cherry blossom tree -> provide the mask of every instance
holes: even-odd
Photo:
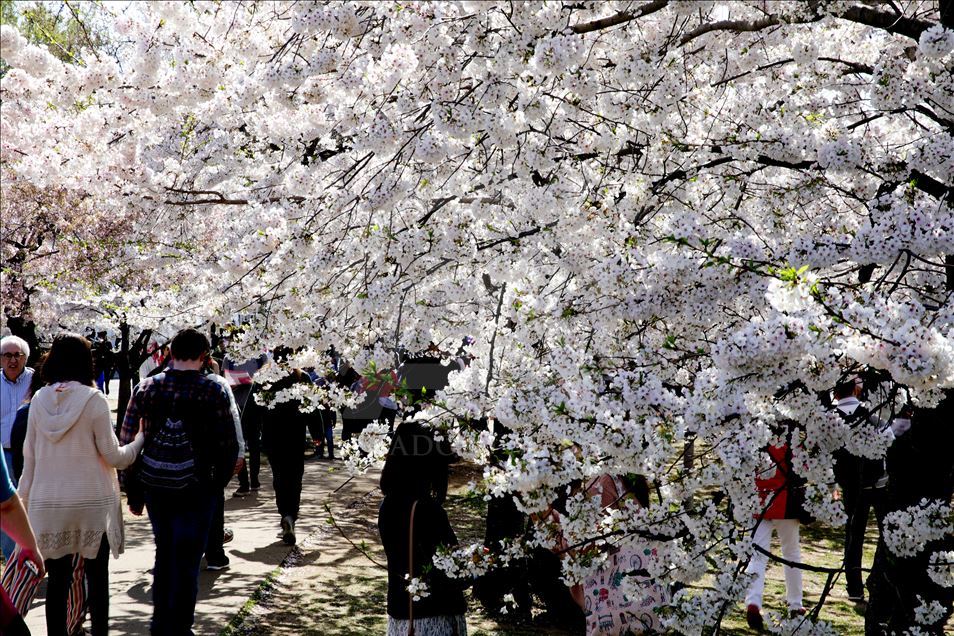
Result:
[[[70,66],[3,26],[0,143],[4,196],[28,198],[10,209],[29,228],[30,200],[66,192],[55,218],[73,227],[109,226],[109,248],[87,254],[81,242],[62,246],[71,279],[25,307],[43,324],[62,319],[61,306],[110,307],[138,326],[222,323],[239,313],[252,321],[245,344],[304,346],[303,359],[334,344],[360,367],[387,368],[395,348],[456,350],[468,335],[470,363],[420,416],[443,430],[463,456],[487,466],[477,489],[489,497],[513,492],[526,512],[542,513],[559,497],[567,500],[560,536],[575,549],[564,554],[564,575],[572,582],[594,564],[586,546],[636,537],[657,549],[647,571],[663,583],[700,584],[675,594],[665,621],[688,634],[713,629],[744,592],[757,497],[753,480],[760,449],[773,440],[772,423],[793,418],[805,429],[794,461],[808,483],[808,508],[821,521],[844,523],[843,506],[831,496],[832,453],[843,447],[867,456],[884,455],[884,444],[851,436],[849,426],[818,398],[850,373],[873,369],[884,379],[879,407],[888,418],[906,401],[931,409],[954,384],[954,176],[954,31],[939,2],[653,2],[149,3],[115,16],[124,64],[104,55]],[[606,472],[644,474],[653,486],[650,507],[605,514],[569,486]],[[55,259],[23,260],[8,274],[5,251],[4,290],[40,287]],[[520,546],[464,549],[466,576]],[[926,508],[930,528],[951,528],[951,510],[942,502]],[[542,521],[529,543],[554,548],[558,533]],[[948,607],[918,614],[924,632],[937,631]],[[470,423],[489,417],[511,431],[497,439]],[[827,633],[818,609],[803,628]],[[489,462],[491,443],[507,460]]]

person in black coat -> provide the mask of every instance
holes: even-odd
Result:
[[[264,408],[257,403],[249,408],[249,417],[261,417],[262,447],[266,454],[272,471],[277,509],[281,518],[282,538],[285,543],[291,545],[296,544],[295,527],[299,513],[304,468],[307,425],[317,414],[303,412],[301,401],[291,400],[274,404],[269,408]],[[299,369],[292,369],[287,375],[270,386],[268,391],[274,394],[298,384],[313,384],[308,375]],[[254,402],[254,394],[249,402]]]
[[[413,626],[416,633],[440,636],[466,636],[466,602],[461,581],[450,578],[432,564],[432,560],[439,547],[454,547],[458,542],[442,505],[446,496],[449,464],[453,455],[446,443],[437,443],[428,429],[416,422],[405,422],[398,426],[387,457],[380,483],[384,498],[379,511],[378,526],[388,563],[388,591],[387,596],[388,636],[404,636],[408,634],[413,612]],[[406,575],[424,582],[428,593],[415,600],[409,591]],[[413,532],[413,556],[408,547]]]
[[[875,512],[880,536],[887,509],[886,487],[888,480],[884,459],[874,459],[857,456],[843,448],[833,454],[835,461],[833,468],[837,483],[840,487],[846,514],[844,561],[846,588],[849,599],[862,609],[866,606],[862,573],[862,556],[866,530],[871,510]],[[859,399],[863,389],[861,382],[853,378],[836,385],[834,393],[838,413],[850,426],[854,434],[875,432],[893,441],[896,436],[891,426],[877,418]]]

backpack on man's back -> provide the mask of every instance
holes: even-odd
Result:
[[[141,458],[139,476],[142,486],[157,491],[180,491],[199,485],[223,489],[231,478],[238,449],[233,423],[215,414],[223,405],[210,404],[208,399],[193,397],[198,391],[181,391],[189,386],[177,386],[172,399],[153,406],[148,418],[146,441]],[[206,376],[169,374],[154,377],[154,384],[168,383],[211,382],[220,385],[223,392],[230,391],[226,385]],[[229,396],[223,393],[222,400],[228,400]]]

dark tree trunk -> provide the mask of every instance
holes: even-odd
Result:
[[[7,323],[12,335],[19,337],[26,341],[30,348],[30,356],[27,362],[28,366],[34,367],[40,356],[39,340],[36,334],[36,326],[34,322],[26,319],[21,316],[8,316]]]
[[[132,380],[131,368],[129,356],[129,341],[130,329],[128,324],[124,320],[120,325],[120,332],[121,336],[120,349],[117,355],[117,368],[119,379],[116,431],[118,436],[122,423],[129,400],[131,396]]]
[[[120,349],[117,353],[116,361],[119,378],[119,385],[116,428],[118,436],[125,414],[126,408],[130,399],[134,381],[138,381],[138,369],[145,360],[151,354],[148,350],[148,343],[152,334],[152,330],[143,330],[138,336],[135,342],[130,345],[130,327],[124,319],[120,324],[120,332],[121,336]]]
[[[935,409],[917,409],[913,415],[911,429],[896,440],[888,452],[889,491],[889,509],[893,511],[916,505],[923,499],[949,503],[954,495],[954,461],[950,453],[954,440],[954,392],[948,392],[947,397]],[[899,557],[891,554],[880,535],[878,549],[868,582],[869,603],[865,618],[866,634],[874,636],[890,633],[905,633],[915,625],[914,609],[920,604],[918,596],[926,602],[936,601],[945,607],[948,619],[954,606],[954,590],[937,586],[928,575],[928,560],[933,551],[954,549],[954,533],[949,533],[945,538],[929,543],[923,551],[913,557]],[[945,620],[929,627],[921,626],[926,634],[943,635]]]

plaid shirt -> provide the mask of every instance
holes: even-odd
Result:
[[[148,419],[156,407],[167,404],[174,400],[184,402],[202,402],[212,405],[212,416],[227,421],[235,429],[238,442],[238,457],[244,457],[244,441],[241,435],[241,427],[238,410],[230,388],[224,378],[215,374],[204,375],[197,371],[182,371],[170,370],[142,380],[135,388],[126,410],[120,433],[120,444],[129,444],[139,430],[141,417]]]

